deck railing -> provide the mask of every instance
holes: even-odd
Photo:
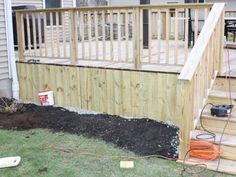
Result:
[[[180,119],[180,154],[179,158],[182,160],[189,147],[189,144],[191,136],[191,131],[195,128],[200,116],[201,111],[206,103],[209,93],[210,89],[211,89],[216,78],[217,73],[221,72],[223,57],[224,16],[224,3],[216,3],[213,7],[209,15],[197,40],[181,73],[178,78],[178,88],[179,92],[177,100],[178,107],[177,108],[178,112],[178,116]]]
[[[99,61],[103,62],[132,64],[134,68],[138,68],[144,64],[157,65],[183,66],[187,60],[189,52],[197,38],[213,4],[174,4],[172,5],[148,6],[114,7],[100,7],[57,9],[27,10],[18,11],[16,14],[17,18],[17,24],[19,60],[23,61],[29,59],[41,58],[54,59],[70,59],[69,64],[77,65],[79,61]],[[144,36],[148,31],[148,47],[143,45]],[[143,23],[149,24],[149,28],[145,32]],[[149,16],[148,21],[143,21],[145,16]]]

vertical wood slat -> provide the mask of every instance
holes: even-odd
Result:
[[[169,39],[170,25],[170,20],[169,15],[170,17],[169,10],[168,8],[166,11],[166,58],[165,63],[168,64],[169,64]]]
[[[92,28],[91,15],[91,11],[86,12],[89,14],[87,14],[88,16],[88,33],[89,47],[89,59],[92,59],[92,40],[91,42],[92,38],[91,40],[92,36]]]
[[[219,74],[224,74],[222,73],[223,65],[223,56],[224,58],[223,54],[224,40],[224,23],[225,13],[223,12],[222,11],[221,20],[219,23],[220,27],[220,35],[219,33],[220,37],[219,35],[220,41],[220,46],[219,61]]]
[[[148,25],[149,23],[148,32],[148,63],[151,63],[152,61],[152,19],[153,21],[152,14],[152,9],[148,9]]]
[[[25,47],[25,43],[24,28],[23,14],[18,12],[16,12],[17,28],[18,30],[19,28],[18,36],[17,34],[18,50],[19,60],[22,61],[26,60],[25,59],[24,53]]]
[[[141,51],[142,49],[140,44],[142,40],[141,41],[142,36],[141,38],[141,34],[140,21],[142,20],[138,18],[142,18],[140,16],[140,14],[142,10],[143,9],[141,9],[137,7],[135,9],[134,7],[133,14],[133,23],[134,29],[133,34],[134,42],[133,40],[134,44],[134,48],[133,52],[134,50],[133,56],[134,54],[133,60],[134,58],[134,68],[137,69],[140,67],[140,61],[141,63],[140,57],[142,52]]]
[[[71,64],[76,64],[77,60],[78,43],[77,36],[78,36],[77,33],[77,11],[73,10],[70,10],[70,16],[71,24],[71,28],[70,45],[71,45],[70,48],[70,54]]]
[[[57,56],[59,59],[61,55],[59,54],[61,53],[60,50],[60,42],[59,44],[60,40],[59,42],[60,38],[60,35],[61,37],[59,30],[59,12],[56,12],[56,36],[57,40],[56,38],[57,50]]]
[[[185,38],[184,36],[185,42],[185,58],[184,61],[185,59],[184,64],[187,60],[188,56],[188,44],[189,40],[188,36],[189,26],[189,9],[185,9],[185,36],[184,34]]]
[[[41,27],[42,29],[41,18],[41,13],[39,12],[37,17],[38,19],[38,33],[39,41],[38,39],[39,43],[39,55],[42,56],[42,32]]]
[[[118,36],[118,61],[121,61],[121,19],[120,18],[121,14],[119,10],[117,13],[117,26],[118,30],[117,28]]]
[[[103,59],[105,62],[106,58],[106,27],[105,29],[106,25],[106,19],[105,12],[106,11],[102,10],[102,40],[103,46],[102,44],[103,48]]]
[[[31,31],[30,24],[29,15],[27,12],[26,17],[27,31],[27,39],[28,45],[29,55],[31,55],[31,40],[32,42],[31,37],[31,33],[30,29]]]
[[[95,34],[96,48],[96,60],[99,60],[99,49],[98,34],[98,11],[95,11],[94,14],[95,28]]]
[[[132,13],[132,42],[133,52],[132,56],[133,54],[132,61],[134,62],[134,66],[135,66],[136,54],[136,49],[137,51],[136,46],[137,38],[136,40],[137,36],[136,31],[136,10],[137,9],[133,8]]]
[[[44,25],[43,23],[44,27],[44,41],[45,53],[44,54],[46,58],[48,55],[48,46],[47,42],[48,44],[47,30],[47,13],[45,12],[43,16]]]
[[[196,42],[198,37],[198,33],[199,23],[198,19],[199,21],[199,16],[198,9],[195,9],[195,13],[194,18],[195,16],[194,22],[195,20],[194,25],[194,41]]]
[[[32,21],[33,25],[33,42],[34,52],[34,56],[37,56],[37,46],[36,31],[36,22],[35,13],[32,13],[32,19],[33,23]]]
[[[81,50],[82,54],[82,59],[85,59],[85,37],[84,33],[85,29],[85,20],[84,13],[82,10],[80,13],[80,30],[81,38],[82,52]]]
[[[113,43],[114,45],[113,40],[113,10],[110,10],[110,60],[113,61],[114,60],[113,47]]]
[[[178,64],[178,46],[179,48],[178,40],[179,42],[178,37],[178,9],[175,9],[175,26],[174,24],[175,28],[175,31],[174,29],[175,33],[175,43],[174,58],[174,64]]]
[[[158,17],[157,19],[158,21],[157,26],[158,24],[157,29],[157,44],[158,42],[157,47],[157,52],[158,54],[157,63],[160,63],[161,57],[161,9],[158,9],[158,15],[157,13]]]
[[[126,62],[130,61],[129,60],[129,10],[126,10],[125,15],[125,32],[126,46]]]
[[[139,15],[137,15],[137,20],[139,16],[139,23],[136,24],[140,25],[136,28],[139,28],[139,46],[138,50],[139,52],[138,57],[139,55],[138,60],[139,60],[138,63],[142,63],[143,61],[143,13],[144,9],[139,9]]]
[[[51,39],[51,53],[52,57],[55,57],[54,44],[54,31],[53,28],[54,30],[53,26],[53,22],[54,24],[53,19],[53,14],[54,13],[50,12],[50,25]]]
[[[63,42],[63,57],[66,58],[67,56],[67,52],[66,39],[67,41],[66,37],[67,33],[66,35],[66,29],[65,16],[65,12],[62,12],[61,14],[62,18],[61,16],[62,20],[62,30],[63,40],[62,38]]]

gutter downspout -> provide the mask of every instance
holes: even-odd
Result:
[[[6,29],[7,41],[8,60],[9,70],[9,78],[12,79],[12,94],[13,98],[19,100],[19,84],[17,75],[16,64],[14,46],[13,37],[13,33],[12,16],[12,6],[11,1],[13,0],[4,0],[5,14]]]

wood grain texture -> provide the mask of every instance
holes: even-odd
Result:
[[[20,85],[20,95],[22,100],[27,101],[31,101],[39,103],[37,93],[47,88],[54,91],[55,104],[59,106],[73,106],[95,111],[124,116],[133,117],[147,117],[152,119],[159,120],[178,125],[179,122],[177,118],[176,113],[177,74],[173,74],[149,72],[130,71],[94,68],[63,66],[40,64],[17,63]]]

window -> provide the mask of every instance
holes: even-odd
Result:
[[[61,0],[45,0],[45,8],[61,8],[62,6]]]
[[[62,6],[62,0],[45,0],[45,8],[61,8]],[[56,13],[53,13],[53,25],[56,25]],[[47,14],[47,25],[50,25],[50,14]],[[62,22],[60,21],[62,21],[61,18],[61,13],[59,13],[59,24],[60,26]]]

